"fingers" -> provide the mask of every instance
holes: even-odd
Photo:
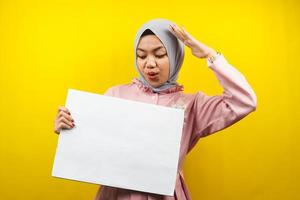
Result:
[[[54,132],[58,134],[59,134],[60,130],[66,128],[66,129],[70,129],[74,127],[74,120],[71,116],[70,112],[66,107],[60,106],[59,106],[57,115],[55,121],[55,127]]]
[[[65,108],[67,107],[59,106],[58,109],[57,117],[65,116],[67,119],[72,120],[73,120],[73,117],[72,119],[71,114],[69,110],[70,109]]]
[[[183,42],[189,37],[189,36],[185,30],[186,29],[184,29],[180,27],[175,24],[171,24],[170,27],[170,31]]]
[[[59,125],[59,129],[65,129],[63,128],[68,129],[70,129],[74,127],[66,123],[62,122],[60,122]]]
[[[180,26],[183,36],[186,38],[191,38],[192,37],[186,30],[183,26],[181,28]]]
[[[60,111],[57,116],[57,118],[63,117],[72,122],[74,122],[74,120],[69,113],[63,112],[65,111]]]
[[[58,112],[62,111],[68,113],[70,113],[68,109],[67,108],[63,106],[59,106],[58,108]]]
[[[58,121],[59,123],[62,122],[70,126],[70,127],[74,127],[74,125],[72,121],[73,120],[69,120],[63,116],[61,116]]]
[[[67,123],[63,122],[59,122],[57,128],[55,129],[55,133],[59,134],[61,130],[62,129],[70,129],[74,127],[75,126],[72,126]]]

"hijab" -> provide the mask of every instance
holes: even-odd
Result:
[[[143,24],[137,32],[134,42],[134,49],[135,67],[139,74],[139,80],[146,86],[150,88],[154,92],[158,93],[164,90],[168,89],[177,85],[178,74],[183,62],[184,56],[184,44],[176,37],[171,33],[168,26],[174,22],[164,19],[155,19],[147,22]],[[136,50],[139,42],[142,35],[147,29],[151,30],[160,40],[166,49],[169,61],[170,66],[170,70],[168,79],[165,83],[160,86],[156,88],[151,86],[144,78],[137,64],[137,59]]]

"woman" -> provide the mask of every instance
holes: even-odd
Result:
[[[180,108],[185,110],[184,124],[181,142],[177,177],[174,196],[166,196],[124,189],[105,186],[101,186],[94,200],[104,200],[125,199],[138,200],[142,199],[187,200],[191,199],[183,177],[182,169],[184,158],[195,145],[200,138],[204,137],[223,129],[235,123],[256,109],[256,95],[242,74],[229,64],[222,54],[218,53],[213,49],[205,45],[190,35],[186,30],[167,20],[163,19],[155,19],[144,24],[138,31],[134,42],[135,58],[135,65],[139,74],[139,78],[134,78],[130,84],[119,85],[109,88],[105,94],[111,96],[155,104]],[[224,90],[223,95],[209,96],[201,92],[193,94],[183,94],[183,86],[176,82],[184,57],[184,45],[190,48],[194,56],[201,59],[206,59],[209,68],[213,71]],[[67,108],[63,107],[59,107],[58,113],[55,122],[55,132],[58,133],[63,128],[69,129],[74,127],[74,122]]]

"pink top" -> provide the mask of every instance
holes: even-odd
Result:
[[[199,139],[223,129],[235,123],[256,109],[256,95],[242,74],[229,64],[222,54],[212,64],[207,60],[208,67],[212,69],[224,90],[223,95],[213,96],[208,96],[202,92],[198,92],[194,94],[183,94],[183,86],[175,86],[160,94],[151,92],[151,90],[143,85],[138,79],[133,79],[132,83],[123,85],[116,86],[109,88],[105,94],[106,95],[144,102],[154,104],[175,107],[180,107],[185,109],[185,113],[183,130],[183,134],[181,140],[180,152],[177,177],[174,196],[166,196],[112,187],[106,186],[101,186],[97,193],[95,200],[155,200],[159,199],[168,200],[190,200],[191,198],[187,187],[184,180],[182,169],[184,158],[188,153],[196,144]]]

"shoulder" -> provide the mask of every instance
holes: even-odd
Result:
[[[194,108],[192,107],[198,106],[202,104],[205,104],[212,96],[210,96],[201,91],[198,91],[194,93],[181,93],[179,101],[186,105],[184,106],[188,108]]]
[[[187,99],[190,100],[202,99],[206,97],[208,97],[208,95],[201,91],[198,91],[194,93],[181,93],[181,98]]]
[[[133,84],[131,83],[127,83],[129,84],[120,84],[109,87],[104,94],[104,95],[111,96],[121,96],[119,95],[125,92],[129,93],[128,92],[133,89]]]

